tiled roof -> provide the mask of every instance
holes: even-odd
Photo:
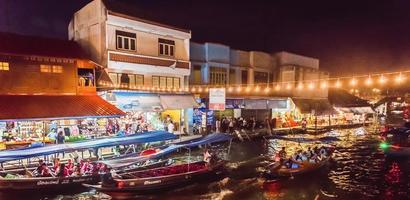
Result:
[[[65,40],[35,36],[29,36],[16,34],[12,33],[8,33],[0,32],[0,53],[5,54],[19,55],[42,56],[64,58],[69,58],[86,59],[87,57],[81,48],[77,43],[73,41]]]
[[[57,119],[70,118],[93,117],[112,117],[126,114],[97,95],[62,95],[58,96],[46,95],[0,95],[0,121],[15,120],[42,119]]]

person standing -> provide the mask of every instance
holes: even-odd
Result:
[[[218,118],[215,123],[215,127],[216,131],[215,129],[216,133],[220,133],[221,129],[220,131],[221,127],[221,121],[218,119],[220,118]]]
[[[174,125],[172,121],[173,120],[169,121],[167,128],[168,126],[168,132],[170,133],[174,133],[175,126]]]
[[[57,144],[61,144],[65,143],[65,137],[62,131],[58,132],[57,136],[56,140],[57,138]]]
[[[271,120],[267,117],[265,118],[265,122],[266,130],[268,135],[272,135],[271,122]]]
[[[234,121],[231,117],[229,120],[228,128],[229,126],[229,133],[233,133],[234,129]]]

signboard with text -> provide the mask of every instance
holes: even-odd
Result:
[[[226,91],[225,93],[225,88],[210,88],[209,91],[209,109],[212,110],[225,110],[225,97]]]

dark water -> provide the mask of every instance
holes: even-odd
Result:
[[[236,143],[232,145],[230,157],[231,162],[229,166],[230,172],[227,177],[222,180],[209,183],[202,183],[180,188],[167,192],[159,192],[155,195],[143,196],[136,196],[132,199],[169,199],[188,200],[195,199],[252,200],[269,200],[334,199],[351,200],[384,199],[389,200],[410,199],[410,160],[386,158],[378,148],[379,142],[376,136],[369,133],[363,136],[356,136],[364,131],[350,130],[342,130],[318,136],[307,136],[311,139],[317,139],[324,136],[337,136],[339,141],[326,142],[337,147],[334,156],[334,160],[322,171],[304,176],[287,179],[266,181],[262,178],[258,178],[262,167],[267,165],[266,156],[272,155],[274,149],[286,145],[290,151],[303,147],[312,146],[317,142],[294,142],[282,140],[270,140],[248,141],[241,143]],[[12,194],[6,193],[0,194],[0,199],[110,199],[105,195],[85,190],[75,191],[64,191],[68,194],[46,194],[38,192]],[[306,137],[306,135],[296,135],[291,137]],[[391,170],[394,165],[397,170]]]

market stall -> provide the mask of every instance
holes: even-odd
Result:
[[[61,133],[64,137],[65,142],[77,141],[79,139],[99,137],[109,134],[106,130],[108,118],[116,118],[124,114],[123,112],[102,99],[98,96],[94,95],[0,95],[0,132],[2,140],[0,144],[0,148],[5,149],[16,148],[33,144],[34,143],[51,143],[55,142],[57,135]]]

